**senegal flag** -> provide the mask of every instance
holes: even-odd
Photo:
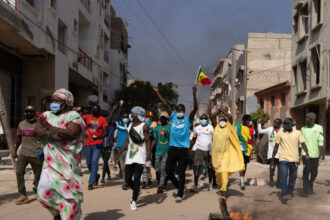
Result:
[[[200,66],[197,74],[196,82],[201,85],[204,86],[204,85],[208,85],[212,84],[212,82],[210,78],[204,74],[204,73],[201,68]]]

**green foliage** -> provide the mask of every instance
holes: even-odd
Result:
[[[158,118],[158,104],[160,101],[155,92],[153,91],[151,83],[149,81],[145,82],[140,81],[136,81],[129,86],[115,91],[115,98],[112,104],[117,103],[122,99],[125,103],[123,107],[124,112],[129,112],[132,107],[136,106],[140,106],[144,108],[148,111],[152,111]],[[177,102],[179,95],[176,90],[177,86],[173,83],[167,83],[163,84],[158,82],[158,87],[159,91],[164,98],[169,104],[173,109],[177,104]]]
[[[270,118],[269,114],[262,109],[260,111],[251,113],[250,116],[251,114],[253,124],[256,125],[258,120],[262,114],[262,119],[261,124],[262,124],[266,123],[269,119]]]

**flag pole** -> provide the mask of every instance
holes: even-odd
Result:
[[[201,64],[198,69],[198,70],[195,81],[195,85],[197,85],[197,83],[198,75],[201,69]]]

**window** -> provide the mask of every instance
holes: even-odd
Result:
[[[78,23],[76,19],[74,19],[73,28],[74,32],[78,32]]]
[[[296,34],[298,31],[299,19],[298,12],[294,15],[293,20],[293,34]]]
[[[273,108],[275,105],[275,96],[271,96],[271,104]]]
[[[27,2],[33,7],[35,7],[35,2],[36,4],[35,0],[26,0],[26,2]]]
[[[58,25],[58,50],[60,51],[64,54],[66,54],[66,40],[67,28],[65,24],[59,20]]]
[[[287,94],[283,93],[282,92],[281,97],[282,106],[285,106],[286,104],[286,95]]]
[[[264,109],[264,100],[262,99],[260,99],[260,105],[261,109]]]
[[[308,13],[309,15],[308,8],[308,4],[304,4],[306,5],[300,10],[299,19],[299,37],[300,39],[306,37],[304,36],[308,34],[308,21],[309,16]]]
[[[57,1],[56,0],[52,0],[50,1],[51,7],[52,9],[56,10],[57,8]]]
[[[317,45],[317,46],[311,49],[311,86],[313,87],[320,84],[321,82],[320,57],[320,45]]]
[[[302,92],[306,90],[306,86],[307,72],[307,61],[302,61],[304,62],[300,63],[299,68],[300,66],[300,78],[299,80],[300,88],[299,92]]]
[[[322,23],[323,18],[322,20],[323,15],[322,13],[323,9],[322,4],[323,6],[323,0],[312,0],[312,28],[315,28],[318,24]]]
[[[292,68],[293,74],[293,79],[294,79],[292,83],[294,85],[297,87],[298,83],[297,67],[298,66],[295,66]]]

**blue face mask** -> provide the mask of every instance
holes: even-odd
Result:
[[[180,112],[178,114],[177,112],[177,117],[178,119],[182,119],[184,117],[184,113]]]
[[[55,114],[59,112],[61,108],[61,104],[57,103],[51,103],[50,106],[50,110]]]
[[[252,121],[250,121],[248,125],[251,126],[252,125]]]
[[[205,119],[201,119],[200,122],[200,123],[202,126],[206,126],[208,122],[209,121]]]
[[[128,118],[124,118],[122,119],[125,124],[126,124],[130,121],[129,120]]]

